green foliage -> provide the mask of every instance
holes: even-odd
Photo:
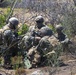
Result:
[[[62,45],[60,44],[58,45],[57,45],[53,47],[51,47],[47,50],[43,50],[43,54],[41,55],[44,55],[45,59],[46,58],[44,62],[42,62],[42,64],[48,66],[53,66],[51,67],[55,66],[59,66],[59,62],[58,59],[61,54],[63,51]]]
[[[5,20],[6,20],[5,16],[0,14],[0,29],[4,24],[5,26]]]
[[[22,27],[22,32],[23,34],[27,32],[28,31],[28,27],[25,23]]]
[[[25,34],[28,30],[29,27],[25,24],[23,24],[21,28],[18,32],[19,35],[21,35]]]
[[[61,54],[63,50],[62,45],[59,45],[55,47],[52,49],[56,52],[48,56],[47,57],[47,63],[48,61],[47,65],[51,66],[49,65],[54,66],[59,66],[59,62],[58,59]]]
[[[48,26],[51,30],[52,29],[53,32],[57,32],[56,31],[54,26],[49,24]]]
[[[14,69],[18,69],[20,65],[22,65],[22,56],[14,56],[16,57],[12,57],[11,60],[11,64],[13,65],[12,68]],[[23,66],[21,66],[21,67],[22,67]]]
[[[8,15],[8,14],[10,11],[10,9],[8,7],[7,10],[3,13],[2,11],[0,14],[0,28],[6,24],[6,19]]]

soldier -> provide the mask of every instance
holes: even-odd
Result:
[[[39,51],[39,47],[41,47],[41,45],[38,45],[41,44],[43,41],[45,42],[43,38],[44,36],[51,36],[52,35],[52,30],[49,27],[43,24],[44,20],[42,16],[37,16],[35,20],[36,21],[36,25],[35,26],[32,26],[29,29],[28,33],[23,37],[23,39],[22,39],[21,47],[25,48],[26,51],[27,51],[28,56],[31,56],[33,54],[33,56],[35,56],[35,54],[37,54],[38,53],[38,55],[37,55],[38,57],[36,57],[38,59],[40,58],[41,52]],[[36,62],[34,61],[34,57],[33,57],[33,59],[32,59],[34,63],[34,66],[36,64],[39,62],[39,60],[36,61]],[[33,45],[34,49],[36,49],[36,50],[30,50],[30,49]],[[31,60],[31,57],[30,57],[30,60]],[[25,53],[24,51],[23,53]],[[26,58],[24,57],[24,59]],[[41,41],[41,42],[40,41]],[[42,44],[43,45],[43,44]],[[34,53],[34,54],[33,53]],[[36,59],[35,59],[36,60]],[[26,61],[25,61],[26,62]],[[32,62],[32,61],[31,62]],[[33,63],[32,64],[33,64]]]
[[[11,61],[11,59],[10,61],[11,56],[15,56],[17,53],[18,52],[18,48],[17,44],[18,40],[17,28],[19,23],[18,19],[14,17],[12,17],[11,19],[10,17],[8,24],[4,26],[1,30],[2,30],[1,33],[3,36],[3,43],[5,46],[6,47],[3,55],[4,57],[4,66],[7,65],[10,65]],[[7,67],[8,67],[9,66],[7,66]]]
[[[39,49],[40,51],[48,49],[50,46],[51,48],[51,45],[49,41],[48,40],[52,35],[53,34],[51,29],[47,27],[44,27],[40,29],[41,37],[42,37],[40,41],[39,42],[38,46],[37,47],[38,51]],[[42,47],[42,50],[41,49]]]
[[[35,22],[36,20],[36,25],[34,26],[30,26],[30,27],[26,35],[23,37],[21,47],[23,47],[23,45],[26,49],[31,48],[33,44],[34,46],[35,44],[33,43],[36,43],[35,40],[40,40],[41,39],[39,31],[42,27],[45,27],[44,23],[43,25],[44,20],[42,16],[38,16],[37,18],[36,16]],[[27,47],[28,48],[26,48],[26,47]]]
[[[17,18],[13,17],[11,19],[10,17],[8,24],[6,25],[1,29],[0,30],[0,44],[4,43],[1,41],[3,40],[2,36],[4,32],[4,31],[9,30],[15,31],[14,32],[17,37],[17,32],[16,34],[18,23],[19,23]]]
[[[56,25],[56,29],[57,35],[56,34],[57,39],[62,43],[70,41],[69,40],[67,36],[68,35],[66,35],[62,32],[64,28],[62,28],[64,27],[60,25]]]
[[[70,42],[69,38],[67,37],[68,36],[63,33],[63,29],[64,29],[62,25],[56,25],[56,31],[57,33],[56,37],[62,45],[63,46],[63,50],[66,50],[68,47],[68,45]]]

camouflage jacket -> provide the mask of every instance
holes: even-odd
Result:
[[[31,36],[40,35],[39,30],[42,28],[46,26],[44,25],[42,25],[44,26],[39,29],[38,27],[34,26],[30,26],[29,30],[27,31],[29,32]]]
[[[0,30],[0,44],[4,43],[3,42],[4,36],[3,35],[6,30],[11,30],[11,32],[16,36],[14,37],[18,37],[18,35],[14,30],[10,29],[8,25],[6,25],[1,29]]]

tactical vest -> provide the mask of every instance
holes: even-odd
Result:
[[[0,44],[4,43],[3,42],[3,35],[4,31],[10,29],[7,25],[5,26],[1,29],[0,30]]]
[[[0,44],[4,43],[3,42],[3,35],[4,31],[9,30],[11,30],[8,25],[6,25],[1,29],[0,30]],[[14,33],[17,38],[18,35],[17,34],[13,32],[13,35]]]

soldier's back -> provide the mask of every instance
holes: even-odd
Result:
[[[53,47],[60,44],[59,40],[54,36],[52,34],[52,36],[48,38],[50,39],[48,39],[50,43],[51,43]]]

